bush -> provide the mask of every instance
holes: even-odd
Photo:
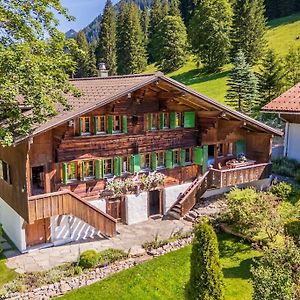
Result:
[[[298,161],[293,159],[290,159],[285,157],[283,158],[279,158],[272,161],[273,165],[272,166],[272,171],[277,174],[284,176],[293,177],[295,176],[296,172],[300,167],[300,165]]]
[[[128,255],[124,251],[117,249],[109,248],[109,249],[102,251],[98,253],[98,265],[102,266],[105,265],[113,263],[127,257]]]
[[[293,189],[292,185],[285,182],[278,182],[280,183],[271,185],[270,190],[271,193],[276,196],[280,199],[284,201],[288,200],[291,195],[293,191]]]
[[[291,237],[294,241],[296,245],[300,245],[300,220],[296,218],[292,218],[294,219],[287,220],[289,221],[284,224],[284,231],[285,235]]]
[[[88,251],[84,251],[80,256],[78,265],[84,269],[89,268],[95,267],[98,263],[99,254],[94,250],[86,250]]]
[[[192,248],[191,259],[191,268],[189,290],[189,299],[193,299],[202,300],[206,299],[219,300],[224,299],[224,288],[222,268],[220,262],[217,236],[212,226],[209,224],[207,219],[205,219],[195,227],[195,235]]]

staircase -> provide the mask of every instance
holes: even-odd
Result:
[[[184,193],[180,194],[177,200],[173,206],[169,209],[168,216],[175,219],[179,219],[184,216],[194,207],[197,202],[197,199],[201,197],[209,187],[208,179],[209,177],[210,171],[208,171],[202,176],[197,177],[185,191]]]

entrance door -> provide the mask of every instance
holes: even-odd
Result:
[[[44,192],[44,166],[38,166],[36,167],[32,167],[32,195],[36,195],[43,194]]]
[[[148,201],[148,210],[149,214],[147,215],[151,216],[161,214],[162,209],[161,204],[161,192],[158,190],[154,190],[149,192]]]
[[[118,221],[121,222],[124,220],[124,212],[125,214],[124,207],[124,202],[122,198],[118,198],[114,199],[108,199],[106,203],[106,212]]]
[[[47,219],[43,219],[37,220],[32,224],[27,224],[25,230],[26,238],[26,242],[27,246],[32,246],[45,243],[49,241],[50,237],[50,220],[48,217]]]

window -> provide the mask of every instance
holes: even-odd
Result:
[[[83,178],[93,178],[94,176],[94,161],[84,161],[83,164]]]
[[[104,175],[112,175],[113,173],[113,161],[110,157],[109,159],[104,160]]]
[[[176,112],[175,115],[175,127],[177,128],[182,126],[182,114],[180,112]]]
[[[173,165],[179,165],[180,163],[180,151],[178,150],[174,150],[173,153]]]
[[[190,163],[192,160],[192,152],[190,148],[186,148],[188,149],[185,149],[185,163]]]
[[[81,117],[80,120],[80,134],[83,135],[87,135],[91,133],[90,122],[90,117]]]
[[[169,128],[169,114],[167,113],[161,113],[161,116],[162,120],[160,121],[162,125],[162,128]]]
[[[123,157],[122,162],[122,173],[126,173],[130,172],[130,161],[129,157]]]
[[[68,164],[67,175],[68,180],[77,180],[77,163],[73,162],[69,163]]]
[[[96,117],[97,119],[97,133],[105,133],[106,131],[106,117],[104,116],[100,116]]]
[[[151,116],[151,130],[155,130],[157,129],[158,115],[155,113],[153,113],[149,116]]]
[[[163,152],[158,152],[157,155],[157,163],[158,167],[165,167],[165,153]]]
[[[0,179],[2,179],[8,183],[11,184],[10,168],[9,166],[5,161],[1,160],[0,161]]]
[[[122,128],[121,123],[121,116],[117,115],[119,116],[114,116],[113,131],[116,132],[120,132]]]
[[[141,168],[144,169],[149,169],[151,164],[150,158],[150,154],[148,153],[146,154],[142,154],[141,157]]]

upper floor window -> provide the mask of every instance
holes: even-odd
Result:
[[[182,126],[182,114],[179,112],[175,112],[175,127],[177,128]]]
[[[114,115],[113,122],[113,132],[121,132],[122,129],[121,116],[117,115],[115,117]]]
[[[106,131],[106,117],[104,116],[99,116],[95,117],[95,123],[96,133],[105,133]]]
[[[83,135],[87,135],[91,134],[91,118],[89,117],[81,117],[80,120],[80,134]]]
[[[94,161],[90,160],[91,161],[84,161],[83,164],[83,178],[91,178],[95,177],[94,166]]]
[[[161,129],[165,129],[170,127],[169,124],[169,113],[162,112],[164,113],[160,113],[160,127]]]
[[[6,161],[0,160],[0,179],[2,179],[8,183],[11,184],[10,168],[8,164],[8,163],[4,162]]]

